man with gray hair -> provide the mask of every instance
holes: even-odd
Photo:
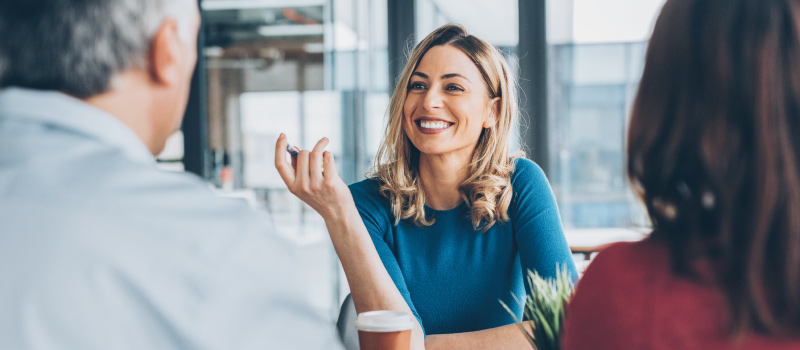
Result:
[[[196,0],[2,0],[0,8],[0,262],[0,349],[340,349],[333,325],[320,319],[304,302],[301,291],[285,268],[297,262],[296,247],[275,235],[270,220],[237,200],[216,198],[199,178],[188,174],[163,172],[156,169],[154,155],[161,152],[168,137],[178,128],[185,106],[196,56],[196,40],[200,19]]]

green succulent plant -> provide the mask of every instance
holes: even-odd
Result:
[[[566,315],[566,307],[575,289],[573,281],[566,266],[557,266],[555,279],[542,277],[536,272],[529,270],[527,278],[530,292],[523,307],[523,316],[524,322],[520,321],[509,307],[501,301],[502,306],[510,313],[534,349],[539,350],[557,350],[561,348],[560,337],[564,320]],[[524,327],[523,323],[528,323],[531,331]],[[522,304],[518,297],[514,296],[517,303]]]

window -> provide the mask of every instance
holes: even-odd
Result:
[[[278,232],[302,246],[303,265],[290,267],[307,293],[307,299],[324,318],[335,319],[341,299],[347,289],[321,217],[288,192],[274,167],[275,143],[280,132],[286,133],[290,143],[309,150],[323,136],[332,140],[327,149],[334,154],[340,174],[347,183],[362,179],[376,151],[384,113],[389,100],[388,91],[386,3],[363,0],[244,1],[236,0],[202,0],[204,44],[201,57],[206,68],[206,98],[208,133],[207,165],[211,170],[207,180],[218,187],[222,195],[249,198],[270,212]]]
[[[552,0],[547,2],[548,80],[548,128],[550,168],[548,176],[559,203],[565,228],[631,227],[649,225],[644,210],[629,189],[624,170],[624,148],[627,120],[642,68],[646,46],[653,20],[664,0]],[[451,22],[461,23],[473,34],[502,50],[516,75],[519,52],[519,0],[505,0],[496,2],[441,0],[416,0],[416,42],[441,25]],[[514,138],[513,147],[519,148],[519,138]],[[532,97],[521,96],[522,101]],[[522,148],[530,150],[533,144]]]
[[[631,104],[636,92],[644,61],[644,53],[654,19],[664,0],[610,0],[601,2],[590,0],[548,1],[549,89],[549,123],[551,171],[550,180],[558,199],[563,222],[566,228],[632,227],[649,225],[642,206],[630,190],[625,176],[625,135]]]

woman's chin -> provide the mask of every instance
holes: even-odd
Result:
[[[416,149],[422,154],[433,155],[443,153],[450,149],[444,140],[434,140],[416,137],[412,139],[411,138],[411,142]]]
[[[458,155],[460,154],[465,156],[468,158],[472,151],[464,148],[454,147],[446,147],[443,145],[438,145],[431,147],[418,147],[419,152],[421,157],[434,157],[441,156]]]

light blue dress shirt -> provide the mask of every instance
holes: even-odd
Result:
[[[288,267],[297,261],[296,247],[275,234],[270,219],[237,200],[215,197],[200,179],[188,174],[159,171],[149,150],[129,128],[107,113],[61,93],[10,88],[0,91],[0,349],[341,349],[333,325],[320,319],[307,305]]]

